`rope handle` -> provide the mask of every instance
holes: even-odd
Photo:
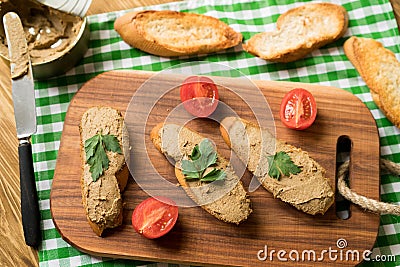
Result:
[[[349,170],[349,161],[345,161],[338,169],[338,183],[337,185],[339,193],[346,199],[368,211],[379,214],[391,214],[400,216],[400,206],[398,205],[382,202],[372,199],[366,197],[358,194],[350,189],[346,183],[345,179],[348,174]],[[382,171],[396,175],[400,177],[400,164],[395,163],[391,161],[384,159],[380,159],[380,167]]]

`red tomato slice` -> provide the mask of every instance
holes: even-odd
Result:
[[[132,225],[135,231],[147,238],[152,239],[158,238],[164,235],[170,231],[176,223],[178,216],[178,208],[172,200],[165,197],[155,197],[157,198],[150,197],[139,204],[134,210],[132,216]]]
[[[186,110],[193,115],[197,117],[208,117],[214,112],[217,107],[219,98],[218,89],[214,82],[210,78],[202,76],[191,76],[186,78],[181,86],[180,91],[180,97]]]
[[[288,92],[284,97],[281,103],[280,110],[280,118],[283,124],[289,128],[298,130],[302,130],[307,128],[312,125],[316,118],[317,112],[316,102],[312,94],[308,91],[299,87]]]

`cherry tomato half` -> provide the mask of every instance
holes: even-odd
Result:
[[[307,128],[312,125],[316,118],[317,112],[316,102],[312,94],[308,91],[299,87],[288,92],[284,97],[281,103],[280,110],[280,118],[283,124],[289,128],[298,130],[302,130]]]
[[[186,78],[181,86],[180,91],[180,97],[186,110],[193,115],[199,117],[207,117],[213,113],[217,107],[219,98],[218,89],[214,82],[210,78],[202,76],[191,76]]]
[[[176,223],[178,216],[178,208],[175,203],[171,200],[165,197],[150,197],[139,204],[134,210],[132,217],[132,225],[135,231],[147,238],[152,239],[158,238],[164,235],[170,231]]]

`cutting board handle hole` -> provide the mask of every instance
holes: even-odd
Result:
[[[337,141],[336,154],[336,168],[335,175],[336,179],[335,184],[337,184],[337,179],[338,179],[337,175],[339,166],[345,161],[349,159],[351,163],[351,156],[352,142],[349,136],[340,136]],[[347,200],[341,195],[336,186],[335,191],[335,208],[336,214],[339,219],[346,220],[351,217],[351,208],[350,201]],[[351,178],[347,177],[347,182],[350,188],[350,179]]]

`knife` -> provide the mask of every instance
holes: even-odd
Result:
[[[21,199],[21,210],[24,235],[26,244],[32,247],[38,247],[41,240],[40,223],[40,215],[38,199],[36,188],[30,139],[31,135],[36,132],[36,112],[33,77],[29,53],[22,24],[17,14],[12,11],[3,16],[3,23],[8,46],[10,61],[12,84],[12,96],[13,100],[17,134],[19,142],[18,150],[19,160]]]

